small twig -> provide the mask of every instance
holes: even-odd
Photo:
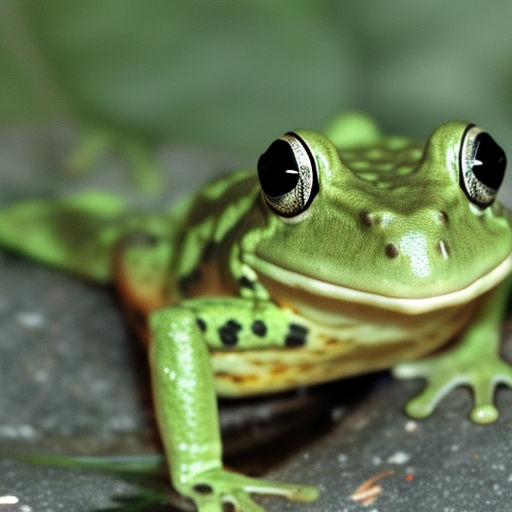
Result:
[[[391,470],[384,471],[368,479],[359,486],[356,490],[350,497],[353,501],[360,503],[364,505],[369,505],[373,503],[381,493],[384,489],[379,485],[375,485],[375,483],[384,478],[395,474],[395,470],[389,469]]]

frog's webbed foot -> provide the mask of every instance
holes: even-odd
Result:
[[[291,501],[308,502],[315,500],[318,495],[318,491],[315,487],[277,482],[248,477],[221,469],[213,469],[199,475],[184,488],[179,490],[185,495],[191,498],[195,503],[199,512],[222,512],[224,504],[231,504],[236,512],[264,512],[263,508],[250,498],[250,493],[275,495],[284,497]]]
[[[508,295],[512,284],[510,277],[493,290],[488,296],[477,316],[461,335],[458,345],[449,350],[424,360],[400,364],[394,368],[394,374],[399,378],[427,378],[427,385],[421,394],[406,404],[406,412],[417,419],[430,415],[442,398],[458,385],[468,385],[473,389],[474,403],[471,413],[471,419],[477,423],[490,423],[498,419],[498,412],[493,402],[495,386],[502,383],[512,388],[512,366],[499,357],[499,348],[501,327]]]
[[[464,357],[463,350],[456,350],[450,353],[443,354],[424,360],[400,364],[392,371],[397,378],[424,378],[428,381],[425,389],[416,397],[408,402],[406,406],[406,411],[411,417],[422,418],[430,415],[441,400],[453,389],[460,385],[468,385],[473,389],[474,403],[471,413],[471,419],[477,423],[490,423],[496,420],[499,414],[493,403],[493,396],[496,385],[504,384],[512,388],[512,367],[496,355],[490,355],[479,360],[474,358]]]

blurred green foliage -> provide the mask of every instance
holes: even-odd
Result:
[[[72,118],[87,126],[103,127],[148,141],[180,140],[243,151],[257,151],[278,133],[296,127],[322,128],[337,111],[360,108],[377,117],[389,129],[423,137],[441,121],[453,118],[466,118],[504,133],[510,130],[512,63],[512,46],[509,23],[512,13],[512,3],[500,0],[488,4],[469,0],[416,2],[398,0],[353,2],[338,0],[251,0],[187,1],[165,0],[2,0],[0,7],[0,119],[6,122],[19,119]]]

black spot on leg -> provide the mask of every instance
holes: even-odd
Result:
[[[297,324],[290,324],[288,334],[285,340],[285,346],[290,347],[300,347],[305,345],[307,339],[308,329],[304,327]]]
[[[213,488],[208,484],[203,483],[199,483],[199,484],[194,485],[193,490],[197,493],[203,495],[207,495],[212,494],[213,490]]]
[[[242,326],[234,320],[229,320],[221,327],[218,330],[219,335],[222,343],[227,346],[235,346],[238,342],[238,333],[242,328]]]
[[[239,279],[239,283],[241,287],[246,288],[253,290],[254,288],[254,282],[249,279],[245,276],[243,276]]]
[[[267,329],[266,325],[263,321],[259,320],[255,320],[252,325],[251,328],[252,332],[256,335],[262,337],[266,335]]]
[[[205,321],[201,318],[197,318],[196,321],[197,324],[199,328],[202,332],[205,332],[207,328],[207,325]]]

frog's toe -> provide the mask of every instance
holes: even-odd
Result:
[[[433,381],[431,381],[419,395],[412,399],[407,403],[405,408],[408,415],[412,417],[420,419],[431,415],[443,398],[456,384],[452,382],[447,384]]]
[[[233,494],[233,501],[230,502],[229,497],[226,501],[231,503],[234,508],[234,510],[242,512],[244,511],[253,512],[264,512],[264,509],[253,501],[247,493],[243,491],[238,491]]]
[[[230,504],[233,510],[237,512],[261,512],[265,510],[251,498],[250,493],[281,496],[293,501],[307,502],[315,500],[318,495],[318,491],[315,487],[256,479],[223,470],[215,470],[204,474],[200,477],[187,494],[194,500],[200,512],[222,512],[224,504]]]
[[[266,494],[280,496],[284,497],[290,501],[307,502],[315,501],[319,494],[317,487],[298,484],[294,484],[246,477],[242,475],[234,474],[232,484],[244,490],[248,493]]]
[[[512,388],[512,369],[509,364],[501,360],[496,359],[487,371],[475,369],[475,375],[471,383],[474,395],[474,406],[471,412],[471,418],[474,422],[482,424],[492,423],[498,419],[499,413],[493,402],[493,399],[496,385],[502,384]]]
[[[486,404],[484,405],[476,406],[472,409],[471,414],[471,418],[473,422],[481,424],[486,424],[494,422],[499,417],[499,413],[496,407],[492,404]]]
[[[460,376],[448,357],[432,357],[434,358],[400,364],[393,369],[394,376],[401,379],[422,378],[427,379],[427,384],[421,393],[407,403],[405,408],[408,415],[415,418],[424,418],[430,415],[445,396],[456,387],[469,381],[465,376]]]
[[[392,370],[393,374],[396,378],[403,379],[408,379],[426,377],[430,374],[431,366],[428,360],[420,360],[422,361],[417,361],[402,363],[394,366]]]
[[[471,412],[471,419],[477,423],[490,423],[496,420],[499,415],[498,411],[493,403],[493,399],[496,381],[491,378],[486,378],[485,376],[482,378],[475,377],[471,383],[471,387],[473,388],[474,402],[474,406]]]

